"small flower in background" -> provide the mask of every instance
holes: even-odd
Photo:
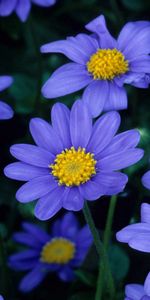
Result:
[[[117,233],[116,236],[117,240],[124,243],[128,243],[128,245],[132,248],[143,252],[147,252],[150,253],[150,204],[144,203],[141,206],[141,222],[139,223],[129,225],[124,228]]]
[[[31,7],[32,3],[40,6],[47,7],[48,7],[55,4],[56,0],[1,0],[0,3],[0,16],[5,17],[10,15],[14,12],[16,12],[17,15],[22,22],[25,22],[27,19],[30,12]]]
[[[144,286],[140,284],[130,284],[126,285],[125,290],[125,300],[150,300],[150,272],[147,276],[146,280],[145,281]]]
[[[0,102],[0,120],[7,119],[9,119],[13,117],[13,111],[9,105],[1,101]],[[13,78],[10,76],[0,76],[0,92],[4,90],[9,87],[12,83],[13,82]]]
[[[143,175],[142,180],[143,186],[148,189],[150,189],[150,171],[148,171]]]
[[[101,15],[85,26],[88,30],[92,32],[92,35],[83,34],[79,34],[75,37],[70,37],[65,40],[56,41],[42,46],[40,51],[43,53],[50,53],[55,52],[64,54],[74,62],[68,63],[54,72],[50,78],[44,85],[42,89],[43,96],[46,98],[54,98],[72,93],[86,87],[83,96],[83,101],[88,105],[93,117],[96,117],[103,111],[127,109],[127,96],[123,84],[129,84],[141,88],[147,88],[149,84],[148,78],[150,73],[150,58],[148,54],[150,53],[150,46],[149,42],[150,38],[150,22],[142,21],[128,23],[124,26],[119,35],[117,41],[112,37],[107,29],[104,16]]]
[[[27,223],[23,223],[24,232],[19,232],[14,235],[14,240],[30,248],[28,249],[10,256],[9,261],[9,266],[15,270],[19,271],[30,271],[22,280],[18,288],[23,292],[29,292],[39,284],[42,283],[41,282],[49,272],[56,272],[59,278],[63,281],[70,281],[74,279],[74,274],[73,269],[78,268],[83,262],[92,243],[92,237],[89,229],[87,225],[80,229],[78,222],[75,216],[71,213],[68,213],[60,219],[56,220],[53,224],[52,230],[50,235],[43,230],[35,224]]]
[[[122,191],[127,183],[128,177],[124,174],[117,171],[135,163],[141,159],[143,155],[143,150],[135,148],[139,141],[140,137],[138,130],[131,130],[115,135],[120,125],[120,115],[116,112],[111,112],[107,113],[97,120],[92,127],[92,119],[86,106],[82,101],[78,100],[74,104],[70,112],[66,106],[58,103],[53,106],[51,115],[52,125],[39,118],[32,119],[30,123],[30,131],[37,146],[24,144],[19,144],[13,145],[10,149],[11,154],[21,161],[10,164],[4,170],[6,176],[10,178],[28,182],[23,185],[18,191],[16,195],[17,200],[23,203],[29,202],[39,198],[35,208],[35,216],[41,220],[47,220],[57,213],[62,207],[68,210],[77,211],[82,210],[84,203],[84,199],[91,200],[95,200],[104,195],[111,195],[116,194]]]

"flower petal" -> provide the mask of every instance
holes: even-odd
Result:
[[[31,8],[31,4],[30,0],[26,0],[22,1],[23,0],[19,0],[17,1],[16,10],[15,8],[16,13],[22,22],[25,22],[27,19]]]
[[[60,103],[55,103],[57,104],[53,105],[51,113],[52,126],[59,136],[63,144],[64,148],[70,148],[71,146],[70,128],[70,112],[68,108],[64,104]]]
[[[42,88],[42,93],[45,98],[57,98],[57,97],[66,95],[79,90],[83,88],[87,85],[92,81],[92,79],[88,73],[84,66],[74,63],[69,63],[65,65],[56,70],[44,85]]]
[[[13,156],[18,159],[25,163],[41,167],[46,167],[47,169],[49,165],[53,162],[54,158],[54,156],[49,152],[36,146],[27,144],[17,144],[10,147],[10,151]]]
[[[19,243],[34,249],[34,250],[38,250],[39,252],[41,251],[42,243],[36,238],[31,234],[24,232],[15,232],[17,233],[13,234],[13,240]]]
[[[88,106],[89,110],[94,118],[96,117],[103,111],[104,105],[108,98],[109,89],[108,82],[103,80],[104,81],[98,80],[100,81],[95,80],[97,81],[93,81],[85,90],[83,94],[83,99],[84,103]]]
[[[35,142],[39,147],[43,148],[48,151],[49,151],[55,155],[55,154],[60,153],[63,149],[63,145],[59,137],[55,131],[52,127],[52,126],[42,119],[38,118],[35,118],[30,121],[30,131]]]
[[[148,273],[148,274],[145,281],[144,286],[144,291],[145,291],[147,296],[150,296],[150,273]]]
[[[32,2],[40,6],[47,7],[48,7],[55,4],[56,2],[56,0],[32,0]]]
[[[37,264],[37,266],[22,279],[19,286],[19,290],[25,293],[28,292],[29,292],[37,286],[39,285],[46,275],[46,272],[43,271],[41,264]]]
[[[89,181],[84,184],[83,184],[79,186],[79,190],[84,200],[85,199],[91,201],[98,199],[100,196],[105,195],[105,193],[106,189],[101,185],[94,180],[89,180]]]
[[[63,281],[67,281],[65,282],[72,281],[74,279],[74,275],[73,271],[70,267],[66,265],[67,266],[62,267],[58,274],[59,278]]]
[[[16,196],[16,197],[19,202],[26,203],[37,199],[47,194],[51,191],[57,187],[57,183],[54,180],[53,176],[49,175],[39,177],[35,178],[30,181],[26,183],[17,191]]]
[[[4,75],[6,76],[0,76],[0,91],[2,91],[10,86],[13,82],[13,78],[10,76]],[[2,3],[0,3],[0,11],[1,9],[1,7]],[[6,7],[7,5],[7,9],[9,5],[7,3]],[[14,1],[11,1],[11,5],[13,2]],[[3,1],[6,2],[6,0]],[[9,3],[10,5],[10,0]],[[1,2],[3,2],[2,0]],[[1,11],[0,12],[1,15]]]
[[[116,41],[110,34],[106,26],[106,24],[105,19],[103,15],[101,15],[99,16],[90,22],[85,26],[86,29],[92,32],[97,34],[100,39],[100,44],[101,48],[116,48]]]
[[[120,125],[120,115],[116,112],[110,112],[105,114],[96,121],[93,127],[91,137],[87,147],[87,151],[89,151],[95,154],[97,154],[101,152],[111,141],[113,137],[117,131]]]
[[[0,16],[7,16],[11,14],[15,8],[17,1],[18,0],[10,0],[12,1],[8,0],[1,0],[0,3]]]
[[[129,245],[130,247],[139,251],[146,252],[146,253],[150,253],[150,231],[146,232],[148,233],[140,233],[139,235],[139,233],[135,236],[129,240]]]
[[[106,171],[109,170],[109,171],[114,170],[119,170],[125,168],[134,164],[140,160],[143,157],[144,153],[142,149],[130,149],[128,150],[120,151],[120,152],[110,155],[99,160],[98,164],[98,168],[99,168]]]
[[[48,235],[46,231],[39,226],[35,224],[27,222],[23,222],[22,225],[23,229],[37,239],[39,242],[44,243],[45,243],[50,240],[50,236],[49,233]]]
[[[10,262],[15,262],[24,260],[35,259],[33,258],[38,259],[39,257],[39,250],[32,249],[28,249],[23,251],[22,251],[14,254],[9,257],[9,262],[12,263]]]
[[[150,189],[150,171],[149,171],[145,173],[142,178],[142,184],[143,184],[145,188]]]
[[[74,214],[69,212],[70,213],[65,214],[62,220],[61,225],[61,232],[60,234],[64,237],[71,239],[73,239],[74,240],[78,234],[79,226],[78,222]]]
[[[128,108],[127,107],[127,96],[126,92],[124,88],[119,86],[113,82],[109,82],[109,96],[106,102],[105,103],[104,107],[104,111],[116,110],[120,110]]]
[[[150,204],[146,203],[142,203],[141,208],[141,222],[147,223],[150,224]]]
[[[141,297],[144,296],[145,292],[144,294],[144,289],[142,285],[136,284],[128,284],[130,285],[126,285],[125,289],[125,293],[128,298],[129,296],[129,299],[140,300],[141,300]]]
[[[75,148],[81,147],[85,148],[89,140],[92,130],[92,119],[87,107],[86,106],[82,101],[79,100],[75,102],[71,110],[70,121],[70,129],[72,144]]]
[[[5,176],[6,176],[12,179],[23,181],[27,181],[32,179],[36,177],[47,175],[50,173],[49,169],[47,168],[42,168],[30,165],[20,162],[14,162],[16,163],[9,164],[9,165],[5,167],[4,172]]]
[[[14,113],[11,107],[7,104],[1,101],[0,102],[0,120],[4,120],[9,119],[13,117]]]
[[[84,202],[83,198],[80,193],[77,187],[73,187],[69,188],[66,188],[66,190],[63,198],[62,201],[63,208],[67,209],[68,210],[74,211],[78,211],[82,209],[84,204]]]
[[[105,195],[112,195],[117,194],[123,191],[128,180],[128,177],[124,174],[120,172],[102,172],[100,171],[94,179],[95,182],[100,185],[105,189]]]
[[[35,208],[34,212],[36,217],[41,220],[47,220],[54,216],[62,207],[62,201],[64,192],[64,188],[59,186],[53,190],[48,194],[40,199],[38,201]]]
[[[136,59],[130,63],[130,68],[131,72],[146,73],[150,73],[150,59],[148,55],[143,57],[141,55],[140,58]]]
[[[116,237],[119,242],[122,242],[127,243],[133,238],[138,236],[138,234],[145,233],[150,234],[150,226],[148,224],[144,223],[135,223],[137,224],[132,224],[127,226],[118,232],[117,231]]]

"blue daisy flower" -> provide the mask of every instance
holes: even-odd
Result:
[[[146,278],[144,285],[144,286],[140,284],[130,284],[126,285],[125,290],[125,300],[150,300],[150,273],[149,273]]]
[[[49,272],[56,272],[59,278],[63,281],[70,281],[74,279],[74,274],[73,270],[79,267],[83,262],[92,243],[92,237],[89,229],[87,225],[86,225],[80,229],[78,222],[75,216],[71,213],[68,213],[60,219],[56,220],[53,224],[52,230],[50,235],[42,229],[34,224],[24,222],[22,226],[24,231],[20,232],[14,234],[14,240],[28,247],[28,249],[18,253],[14,254],[9,257],[9,266],[13,269],[17,271],[28,271],[27,275],[22,279],[20,283],[19,288],[22,292],[28,292],[35,288],[46,277]]]
[[[32,119],[30,123],[30,131],[34,140],[36,145],[19,144],[13,145],[10,149],[11,154],[21,161],[10,164],[4,170],[6,176],[10,178],[28,182],[23,185],[17,192],[16,197],[19,202],[26,203],[38,199],[35,209],[35,214],[38,219],[45,220],[50,218],[59,211],[62,207],[68,210],[77,211],[82,210],[84,203],[84,199],[91,200],[95,200],[104,195],[111,195],[116,194],[122,191],[127,183],[128,177],[124,174],[118,171],[135,163],[141,159],[143,155],[143,150],[135,148],[139,141],[140,137],[138,130],[131,130],[115,135],[120,125],[120,115],[116,112],[109,112],[100,117],[92,126],[92,118],[86,105],[80,99],[74,103],[71,112],[65,105],[58,103],[53,106],[51,114],[52,125],[39,118]]]
[[[146,21],[129,22],[124,26],[119,35],[117,40],[113,38],[107,29],[104,16],[102,14],[84,27],[92,33],[91,35],[83,34],[79,34],[74,37],[69,37],[65,40],[55,41],[42,46],[40,51],[43,53],[50,53],[54,52],[61,53],[68,57],[72,62],[66,64],[55,71],[44,85],[42,89],[43,96],[46,98],[55,98],[66,95],[84,88],[86,88],[83,94],[83,101],[88,105],[93,117],[96,117],[103,111],[127,109],[127,96],[126,91],[123,85],[128,84],[141,88],[147,88],[150,82],[150,58],[148,54],[150,53],[150,22]]]

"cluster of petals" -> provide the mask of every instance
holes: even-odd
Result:
[[[1,0],[0,3],[0,16],[5,17],[10,15],[14,12],[15,12],[21,21],[24,22],[26,21],[30,12],[32,3],[40,6],[47,7],[48,7],[55,4],[56,0]]]
[[[81,265],[83,262],[92,243],[92,237],[89,229],[87,225],[81,228],[80,227],[76,218],[72,213],[68,213],[61,218],[63,219],[58,219],[53,223],[51,233],[49,234],[37,225],[30,223],[26,222],[22,224],[23,232],[19,232],[14,234],[14,240],[28,248],[18,253],[13,254],[9,258],[9,266],[13,269],[17,271],[28,271],[27,275],[22,279],[20,283],[19,288],[22,292],[28,292],[35,288],[38,284],[39,285],[49,272],[56,272],[59,278],[63,281],[69,281],[73,280],[74,276],[73,270]],[[63,238],[70,241],[74,244],[75,250],[74,256],[68,263],[64,264],[45,263],[41,262],[40,258],[42,249],[44,245],[56,238]]]
[[[141,222],[139,223],[129,225],[124,228],[118,232],[116,236],[118,241],[125,243],[128,243],[129,246],[134,249],[144,252],[150,253],[150,204],[144,203],[141,206]]]
[[[146,21],[128,22],[122,29],[117,40],[113,38],[107,29],[104,16],[101,15],[86,25],[85,28],[93,34],[79,34],[74,37],[69,37],[65,40],[56,41],[44,45],[40,48],[42,53],[51,53],[55,52],[64,54],[66,56],[72,61],[66,64],[55,71],[44,85],[42,89],[43,96],[46,98],[55,98],[66,95],[79,90],[85,88],[83,95],[83,100],[89,108],[93,117],[96,117],[103,111],[127,109],[127,96],[125,88],[122,86],[125,84],[130,84],[139,88],[146,88],[149,86],[150,78],[150,58],[148,54],[150,53],[150,22]],[[117,49],[123,56],[128,63],[128,70],[123,74],[116,76],[111,80],[94,79],[93,75],[88,70],[87,65],[92,55],[96,53],[98,49]]]
[[[144,286],[140,284],[130,284],[126,285],[125,290],[125,300],[150,300],[150,273],[149,273],[146,278],[144,285]]]
[[[120,115],[116,112],[109,112],[103,115],[92,125],[92,119],[89,111],[83,101],[77,100],[72,107],[70,111],[65,105],[58,103],[53,106],[51,114],[51,119],[52,125],[40,118],[35,118],[30,121],[30,131],[36,145],[22,144],[13,145],[10,149],[11,154],[20,161],[11,164],[6,167],[4,171],[6,176],[10,178],[22,181],[27,181],[17,192],[16,197],[19,202],[26,203],[38,199],[34,212],[36,217],[42,220],[49,219],[59,211],[62,207],[68,210],[74,211],[78,211],[82,209],[84,204],[84,199],[91,200],[95,200],[104,195],[111,195],[116,194],[122,191],[127,183],[128,176],[118,171],[135,163],[141,159],[143,155],[143,150],[136,148],[140,138],[138,130],[129,130],[122,133],[116,134],[120,125]],[[74,185],[72,186],[60,185],[56,177],[51,174],[50,165],[53,164],[57,155],[66,149],[70,149],[72,146],[76,149],[80,147],[93,154],[96,161],[95,172],[88,181],[78,186]]]
[[[10,106],[2,101],[0,101],[0,120],[9,119],[13,117],[13,111]],[[0,92],[4,90],[9,87],[12,83],[13,82],[13,78],[10,76],[0,76]]]

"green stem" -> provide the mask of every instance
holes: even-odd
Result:
[[[115,195],[111,197],[110,202],[108,213],[107,217],[105,230],[104,233],[103,246],[107,254],[110,239],[111,235],[111,233],[113,218],[115,209],[117,200],[117,195],[116,197]],[[107,273],[107,269],[101,267],[101,262],[100,260],[100,265],[98,277],[97,281],[97,285],[96,296],[95,300],[100,300],[102,296],[104,284],[104,280],[105,280]],[[115,290],[113,290],[113,292],[111,295],[111,299],[114,299],[115,294]]]
[[[99,236],[99,234],[95,226],[90,210],[86,201],[84,206],[83,211],[87,224],[88,224],[92,234],[94,243],[98,254],[100,258],[100,263],[99,265],[101,269],[102,273],[104,273],[104,270],[107,270],[108,288],[110,295],[113,295],[114,293],[115,288],[114,287],[114,283],[112,275],[109,264],[108,257],[102,242]],[[100,300],[99,295],[96,294],[95,300]]]

